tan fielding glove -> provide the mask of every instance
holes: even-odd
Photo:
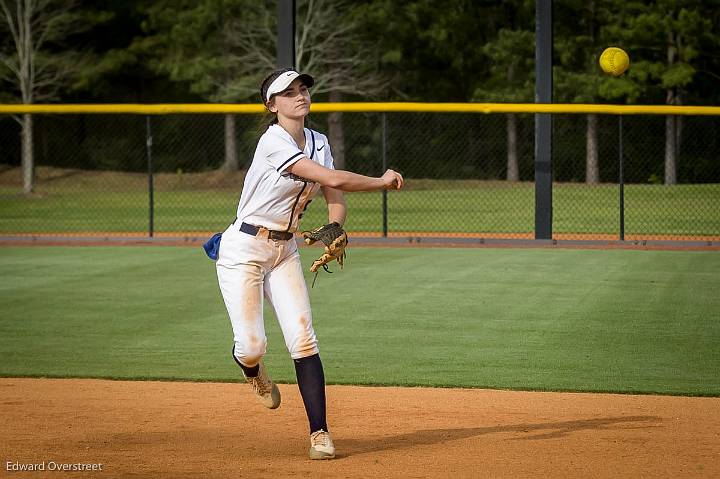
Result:
[[[333,222],[313,230],[302,232],[302,236],[308,245],[313,245],[316,241],[320,241],[325,245],[324,252],[320,257],[313,262],[310,271],[316,274],[321,266],[325,271],[330,272],[326,264],[336,259],[342,270],[344,263],[345,251],[348,241],[347,234],[339,223]]]

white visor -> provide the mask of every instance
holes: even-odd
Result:
[[[266,92],[265,102],[268,102],[273,95],[281,92],[288,88],[289,86],[295,79],[300,78],[303,84],[309,88],[314,85],[314,78],[307,74],[301,74],[292,70],[283,73],[271,83]]]

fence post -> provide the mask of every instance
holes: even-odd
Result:
[[[382,150],[382,175],[387,169],[387,116],[386,112],[382,112],[381,116],[382,132],[381,148]],[[387,202],[387,189],[382,189],[382,197],[383,237],[387,237],[388,233],[388,225]]]
[[[535,114],[535,239],[552,239],[552,132],[552,114]],[[553,4],[552,0],[536,0],[536,48],[535,52],[536,66],[535,97],[535,103],[553,103],[553,78],[552,74],[553,20],[552,12]]]
[[[277,68],[295,68],[296,57],[295,50],[295,28],[296,24],[295,9],[295,0],[277,0],[277,37],[276,41],[277,55]]]
[[[625,226],[624,203],[624,184],[623,143],[623,122],[622,115],[618,115],[619,153],[619,191],[620,225],[620,233],[619,237],[620,241],[625,241]]]
[[[154,232],[154,191],[153,172],[152,149],[152,143],[151,122],[149,114],[146,118],[146,148],[148,171],[148,182],[149,204],[149,222],[148,229],[149,237],[153,238]]]

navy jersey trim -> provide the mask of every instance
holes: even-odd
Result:
[[[304,152],[298,152],[287,160],[281,165],[277,169],[278,172],[282,170],[288,163],[297,157],[304,154],[302,153]]]
[[[307,186],[307,181],[303,181],[303,186],[296,198],[291,211],[290,218],[288,226],[285,231],[289,231],[290,227],[291,228],[294,216],[294,212],[299,202],[299,200],[302,194]]]
[[[310,159],[313,159],[315,151],[315,138],[313,130],[310,130],[312,142],[311,152]]]

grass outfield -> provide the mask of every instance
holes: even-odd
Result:
[[[403,249],[351,248],[345,271],[321,275],[310,294],[328,383],[483,387],[550,390],[641,392],[720,396],[720,256],[715,252],[531,249]],[[0,376],[147,378],[219,381],[236,380],[240,375],[230,356],[231,330],[216,282],[214,267],[199,248],[175,247],[0,247],[0,302]],[[294,382],[294,372],[276,322],[269,315],[266,320],[269,342],[267,363],[278,382]],[[302,248],[303,263],[308,266],[319,249]]]
[[[146,232],[148,228],[148,198],[146,180],[142,175],[125,176],[97,173],[97,177],[69,176],[39,184],[37,194],[30,198],[19,195],[17,187],[0,184],[0,234],[21,233],[116,232]],[[528,233],[534,231],[534,184],[528,183],[414,180],[410,179],[406,191],[388,193],[388,228],[392,232]],[[720,235],[720,184],[701,185],[627,185],[626,190],[626,235]],[[242,181],[230,188],[225,182],[218,187],[209,185],[206,177],[187,180],[181,177],[161,177],[155,197],[155,232],[202,232],[223,230],[234,217]],[[558,233],[619,234],[618,186],[614,185],[555,184],[553,192],[553,232]],[[346,195],[350,213],[347,225],[349,231],[382,232],[382,197],[380,193],[352,193]],[[326,209],[322,199],[318,199],[307,211],[303,224],[313,226],[326,222]]]

